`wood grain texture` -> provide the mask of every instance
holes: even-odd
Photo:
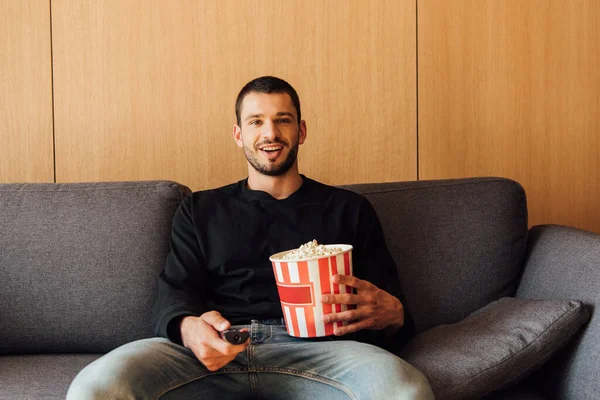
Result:
[[[144,179],[172,179],[187,184],[195,190],[219,186],[244,178],[246,174],[245,158],[232,139],[235,96],[244,84],[257,76],[274,75],[289,81],[301,95],[303,117],[308,123],[308,140],[300,149],[300,171],[320,181],[336,184],[416,179],[416,26],[414,1],[282,0],[275,1],[225,0],[168,1],[164,0],[52,0],[55,86],[55,120],[57,180],[61,182]]]
[[[418,16],[419,178],[430,179],[489,175],[508,177],[519,181],[527,192],[531,225],[546,223],[565,224],[600,233],[600,213],[598,209],[600,194],[600,116],[600,2],[593,0],[538,0],[516,1],[464,0],[457,1],[419,0]]]
[[[0,0],[0,182],[54,182],[52,115],[51,43],[50,36],[50,9],[48,1],[23,0],[18,1]]]

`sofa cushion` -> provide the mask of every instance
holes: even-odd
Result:
[[[71,382],[79,372],[84,367],[99,358],[102,354],[90,354],[70,355],[54,354],[52,355],[36,355],[0,356],[0,400],[6,400],[27,400],[31,399],[64,400],[68,389]]]
[[[521,271],[528,229],[526,197],[523,188],[515,181],[499,178],[473,178],[467,179],[352,185],[345,187],[367,196],[379,215],[388,247],[396,262],[401,285],[406,298],[407,308],[412,313],[418,333],[438,325],[458,322],[476,310],[502,297],[514,296]]]
[[[459,323],[439,326],[416,336],[402,351],[400,356],[420,370],[429,380],[437,399],[455,399],[478,398],[513,383],[521,381],[547,360],[568,341],[589,318],[590,312],[581,302],[565,300],[531,300],[508,298],[503,298],[477,311]]]
[[[151,336],[151,309],[156,296],[157,276],[162,269],[168,252],[171,222],[177,207],[190,190],[172,181],[53,184],[4,184],[0,185],[0,286],[0,354],[62,352],[106,352],[126,342]]]

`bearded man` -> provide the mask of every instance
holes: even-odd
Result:
[[[380,222],[371,204],[361,195],[314,181],[299,173],[297,156],[299,148],[307,140],[307,124],[301,117],[300,100],[294,88],[282,79],[266,76],[250,81],[238,94],[233,139],[244,152],[248,167],[248,178],[220,188],[196,192],[184,199],[174,217],[168,259],[159,279],[159,294],[153,310],[153,327],[158,337],[126,344],[95,361],[79,373],[69,389],[68,399],[247,399],[434,399],[429,384],[422,374],[390,351],[408,340],[414,331],[412,320],[404,307],[394,262],[385,244]],[[314,239],[321,243],[343,243],[352,245],[354,276],[334,275],[332,281],[354,288],[354,294],[329,294],[320,299],[323,303],[351,305],[351,310],[323,315],[324,322],[339,322],[332,335],[318,338],[295,338],[287,333],[269,255],[295,248]],[[233,344],[223,339],[221,333],[232,328],[248,333],[249,337],[243,344]]]

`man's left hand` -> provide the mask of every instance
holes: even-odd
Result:
[[[328,294],[322,296],[322,303],[356,305],[355,309],[329,314],[323,317],[324,322],[345,321],[349,324],[334,329],[334,335],[339,336],[355,332],[363,329],[396,331],[404,325],[404,307],[397,298],[369,282],[352,276],[334,275],[332,278],[334,283],[350,286],[356,289],[356,294]]]

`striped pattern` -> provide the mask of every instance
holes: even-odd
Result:
[[[275,276],[281,301],[283,313],[288,333],[292,336],[299,337],[316,337],[332,335],[335,326],[346,323],[337,322],[326,324],[322,322],[323,315],[335,312],[342,312],[348,309],[348,305],[334,304],[335,305],[321,303],[321,294],[335,294],[352,293],[352,287],[333,283],[331,277],[335,274],[352,275],[352,262],[351,251],[347,251],[341,254],[316,260],[302,261],[272,261]],[[310,289],[310,298],[307,294]]]

